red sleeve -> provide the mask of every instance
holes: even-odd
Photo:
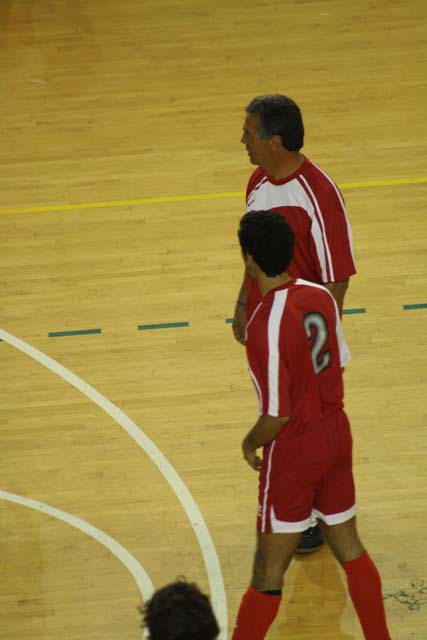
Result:
[[[329,250],[332,270],[332,282],[343,280],[356,273],[352,243],[352,235],[350,226],[345,208],[344,201],[337,187],[335,187],[335,191],[331,190],[325,203],[322,209],[325,229],[325,233]]]
[[[312,248],[318,269],[321,282],[334,282],[342,280],[356,273],[353,251],[351,229],[347,215],[343,198],[338,188],[328,175],[310,162],[307,167],[304,177],[304,187],[313,206],[314,212],[312,231]]]

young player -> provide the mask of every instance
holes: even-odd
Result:
[[[301,113],[297,104],[286,95],[274,94],[255,97],[247,107],[241,142],[245,145],[251,163],[257,166],[250,179],[247,188],[247,210],[273,210],[282,214],[294,232],[296,239],[293,259],[289,267],[290,275],[325,285],[335,298],[341,314],[345,295],[350,276],[355,273],[351,232],[342,197],[337,187],[327,175],[300,152],[304,141],[304,127]],[[245,274],[237,300],[233,322],[234,336],[243,345],[247,320],[261,298],[256,280]],[[304,553],[316,550],[322,546],[323,541],[318,527],[308,528],[302,536],[296,552]]]
[[[149,640],[214,640],[218,637],[219,629],[211,606],[208,597],[203,594],[195,584],[180,580],[162,588],[157,591],[143,609],[144,622],[149,632]]]
[[[358,536],[355,515],[355,495],[352,471],[352,440],[349,422],[343,408],[343,388],[342,369],[351,358],[343,335],[337,306],[331,294],[322,286],[292,276],[287,272],[292,256],[295,235],[280,214],[264,211],[246,213],[240,223],[239,238],[246,269],[257,282],[262,298],[246,325],[246,347],[250,374],[258,395],[260,414],[256,423],[243,440],[243,456],[252,468],[260,472],[257,544],[251,585],[243,597],[232,640],[262,640],[277,613],[281,599],[283,577],[295,551],[301,532],[306,529],[313,513],[317,517],[329,546],[346,573],[349,591],[363,630],[366,640],[391,640],[386,623],[379,573]],[[263,447],[263,459],[256,456],[259,447]]]

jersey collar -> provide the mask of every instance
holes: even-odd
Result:
[[[265,174],[269,182],[275,185],[282,185],[293,180],[301,174],[307,166],[309,162],[308,158],[304,156],[304,160],[300,167],[294,172],[285,178],[278,180],[274,180],[266,171]]]

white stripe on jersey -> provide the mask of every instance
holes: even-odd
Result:
[[[329,251],[324,230],[322,231],[318,218],[323,222],[321,214],[316,214],[313,204],[304,186],[296,178],[283,185],[274,185],[264,178],[251,193],[247,201],[247,211],[252,210],[269,210],[287,206],[292,207],[300,207],[306,212],[311,221],[311,233],[315,244],[316,252],[320,265],[322,281],[325,282],[332,281],[332,276],[330,277],[327,270],[327,254],[325,248]],[[328,265],[331,273],[333,273],[330,255]]]
[[[250,324],[255,316],[260,306],[261,306],[262,300],[261,300],[253,312],[246,325],[245,332],[245,343],[247,340],[247,334],[248,328]]]
[[[351,355],[347,344],[344,337],[342,324],[339,315],[338,308],[334,299],[333,298],[335,305],[337,322],[336,323],[336,332],[339,349],[340,357],[340,363],[343,368],[348,364],[351,359]]]
[[[334,282],[334,277],[333,266],[328,242],[322,213],[318,202],[308,182],[304,176],[300,174],[299,179],[304,183],[307,190],[310,194],[315,205],[317,213],[316,220],[320,220],[320,224],[323,242],[324,246],[329,269],[329,278],[327,275],[325,280],[322,270],[322,278],[323,282]]]
[[[307,281],[298,277],[295,282],[296,285],[304,285],[322,289],[324,291],[326,291],[333,301],[336,315],[336,334],[340,357],[340,361],[341,367],[345,367],[351,359],[351,355],[347,344],[344,337],[342,325],[339,313],[337,304],[332,294],[325,286]]]
[[[267,512],[267,506],[268,492],[270,483],[271,465],[273,451],[275,447],[275,440],[273,440],[269,453],[267,470],[265,486],[264,491],[262,511],[262,520],[261,531],[265,533],[265,524]]]
[[[347,228],[350,250],[354,263],[354,259],[353,242],[352,233],[349,221],[347,216],[346,207],[343,199],[339,190],[333,181],[319,166],[314,163],[312,163],[319,171],[328,181],[334,189],[337,196],[339,200],[343,210]]]
[[[258,398],[259,404],[259,414],[262,415],[262,394],[260,386],[252,369],[251,369],[249,365],[248,368],[249,374],[252,380],[256,390]]]
[[[268,392],[269,393],[267,414],[271,416],[279,416],[279,341],[281,321],[283,315],[288,294],[288,289],[276,291],[268,320]]]
[[[247,202],[247,211],[252,210],[251,204],[252,204],[255,198],[255,194],[264,183],[267,182],[267,177],[263,177],[261,181],[257,183],[253,190],[248,194],[246,204]]]

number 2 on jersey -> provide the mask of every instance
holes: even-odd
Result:
[[[322,351],[327,341],[329,336],[327,323],[323,315],[317,312],[313,312],[306,315],[304,319],[304,326],[307,338],[312,341],[311,352],[312,360],[315,373],[317,375],[330,366],[331,358],[331,354],[330,350]]]

